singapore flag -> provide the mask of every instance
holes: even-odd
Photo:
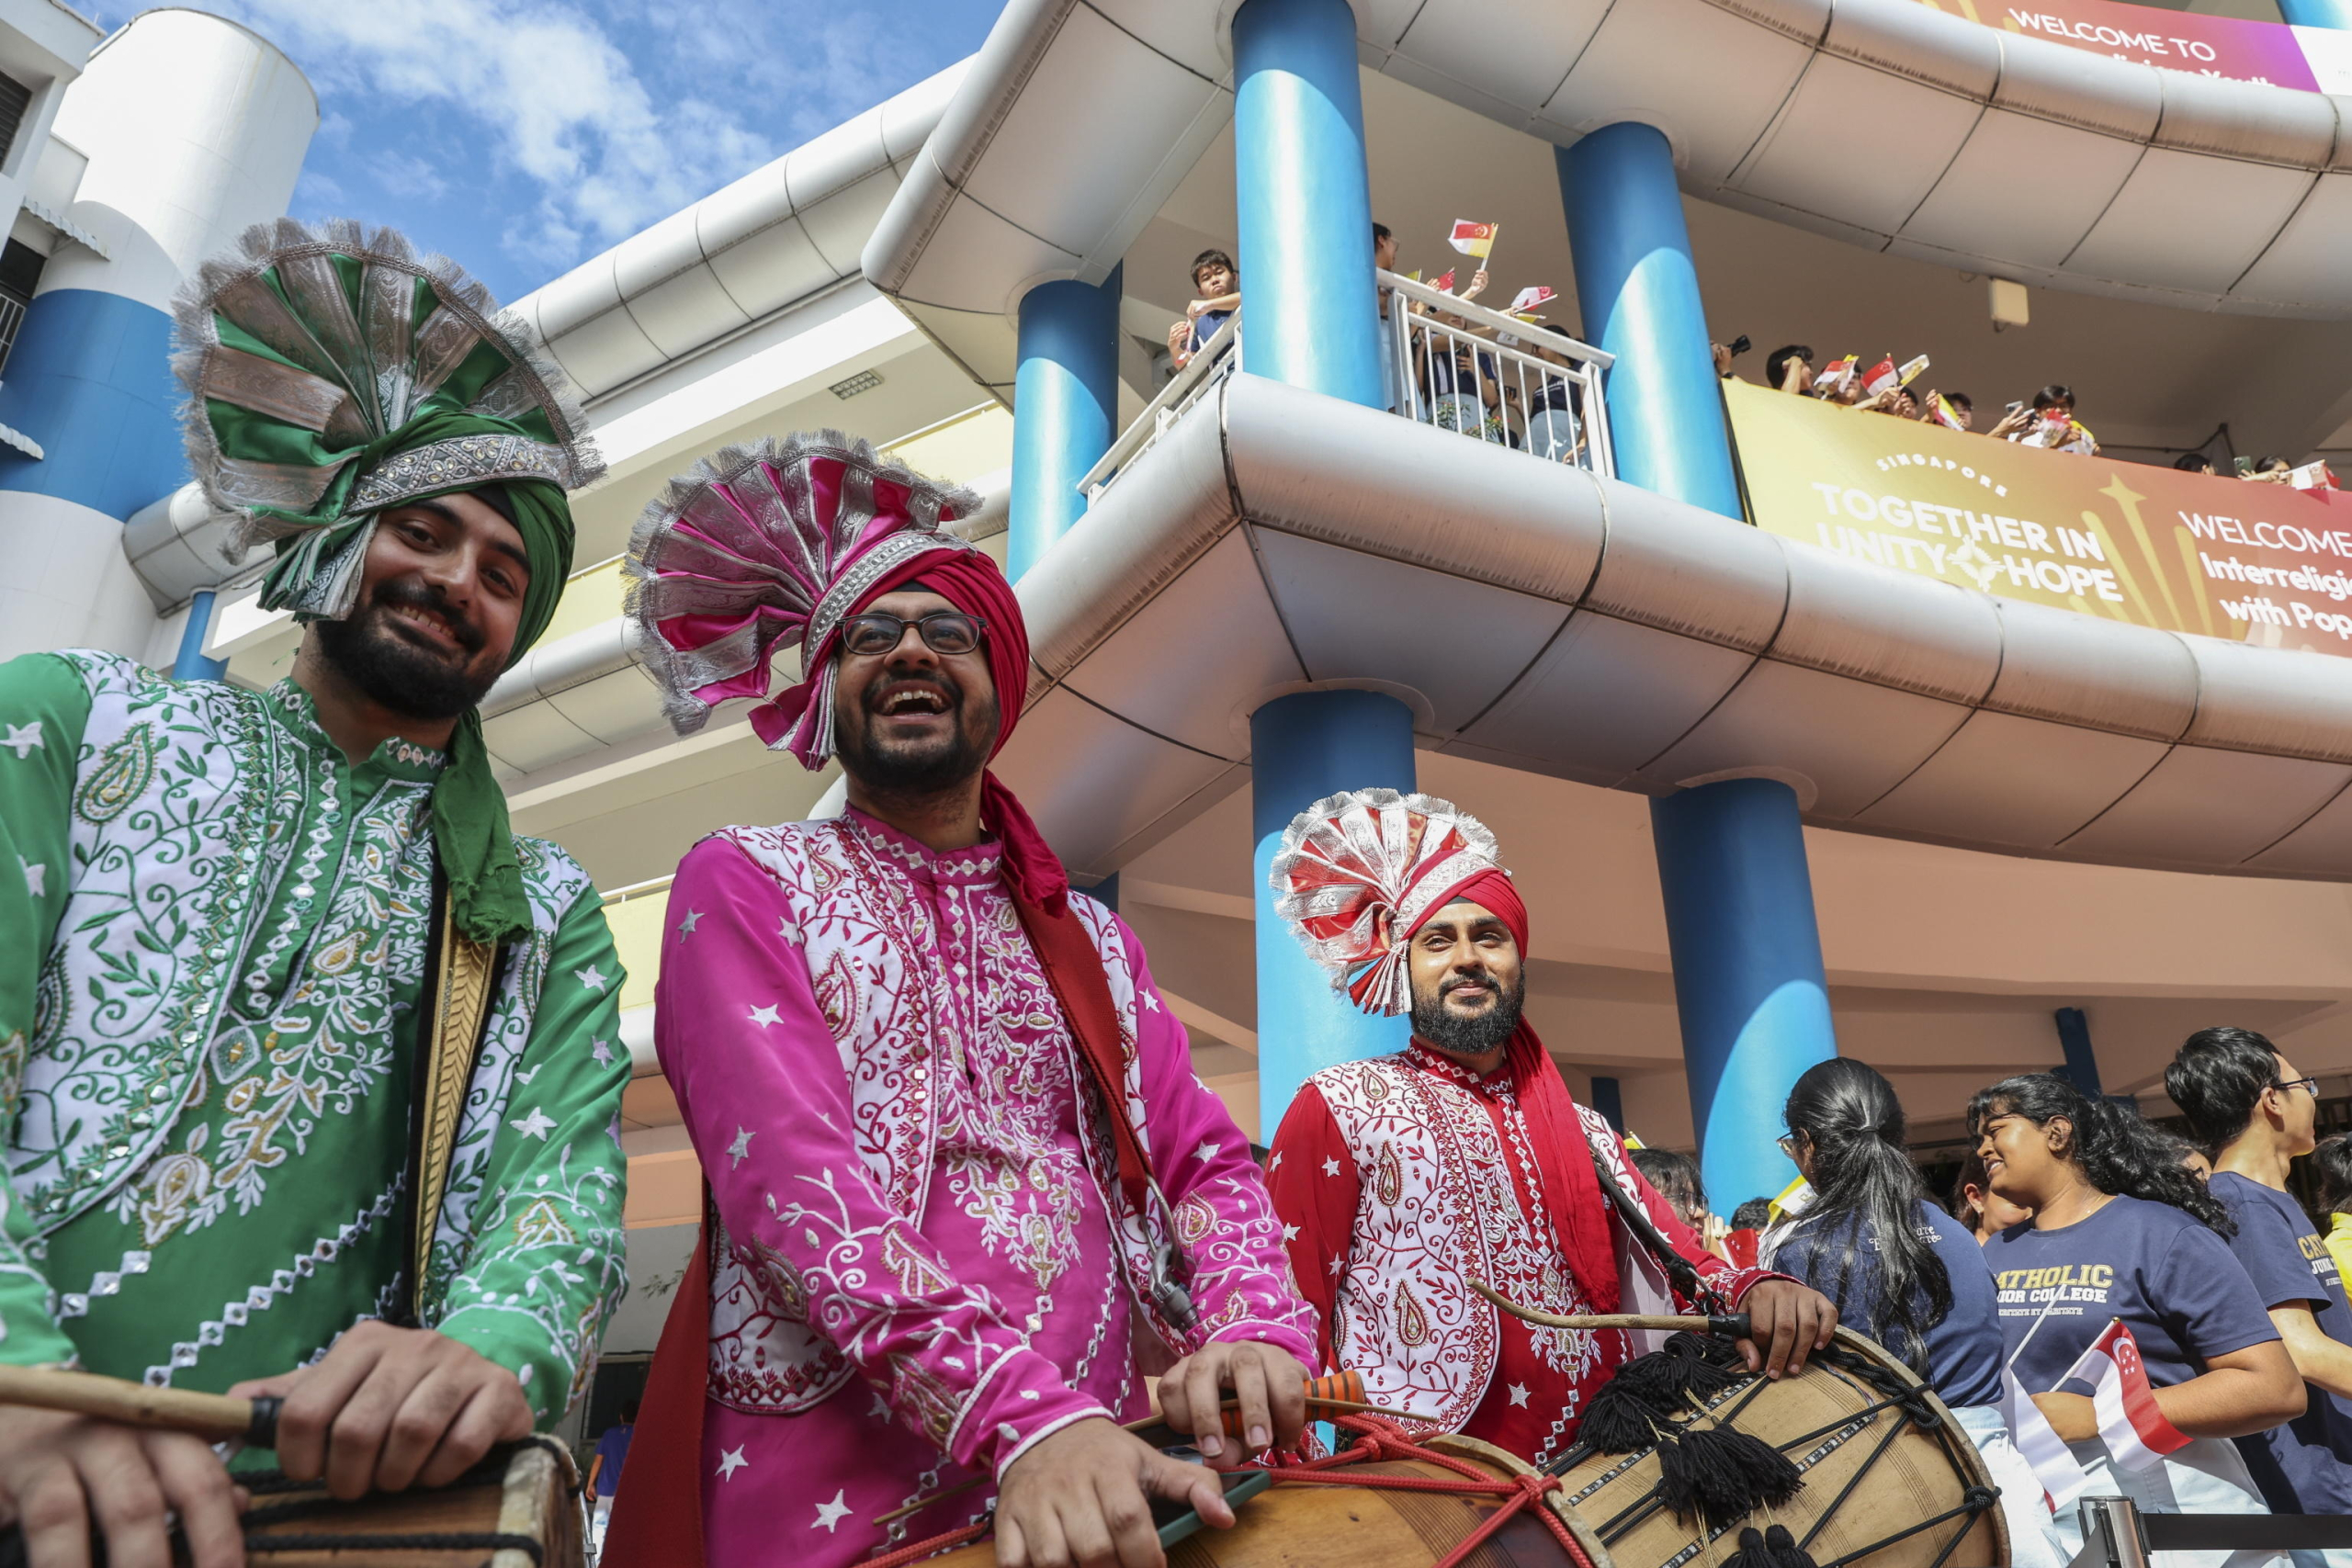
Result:
[[[2064,1440],[2060,1438],[2011,1370],[2004,1369],[2002,1408],[2016,1449],[2032,1470],[2042,1489],[2046,1507],[2055,1515],[2071,1504],[2089,1483],[2087,1477]]]
[[[2100,1433],[2112,1462],[2120,1469],[2137,1472],[2149,1469],[2192,1440],[2165,1419],[2155,1400],[2138,1346],[2120,1319],[2113,1321],[2065,1375],[2090,1383]]]

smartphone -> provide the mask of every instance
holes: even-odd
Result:
[[[2233,460],[2234,471],[2241,477],[2252,474],[2254,470],[2256,458],[2251,456],[2238,456]]]
[[[1195,1533],[1204,1527],[1198,1512],[1178,1500],[1152,1499],[1151,1509],[1160,1545],[1166,1549]],[[1236,1506],[1271,1486],[1272,1472],[1261,1468],[1227,1472],[1222,1476],[1224,1498],[1229,1506]]]
[[[2022,400],[2012,400],[2006,406],[2005,412],[2009,415],[2014,415],[2026,407]]]

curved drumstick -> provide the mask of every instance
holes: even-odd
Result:
[[[1516,1303],[1483,1283],[1473,1280],[1472,1289],[1500,1309],[1523,1321],[1545,1326],[1592,1330],[1613,1329],[1667,1332],[1686,1331],[1737,1339],[1751,1338],[1752,1327],[1747,1314],[1717,1315],[1600,1314],[1564,1316],[1545,1313]]]
[[[16,1405],[62,1411],[136,1427],[179,1431],[214,1441],[241,1439],[256,1448],[274,1448],[281,1401],[275,1396],[246,1400],[175,1389],[153,1387],[84,1371],[0,1366],[0,1406]]]

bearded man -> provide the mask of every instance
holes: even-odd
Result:
[[[1527,912],[1484,825],[1444,800],[1376,788],[1330,797],[1294,820],[1272,865],[1279,913],[1355,1003],[1368,1012],[1411,1015],[1414,1035],[1404,1053],[1327,1067],[1309,1077],[1285,1115],[1269,1158],[1269,1182],[1301,1287],[1320,1314],[1323,1363],[1363,1372],[1369,1400],[1499,1446],[1540,1467],[1571,1445],[1591,1396],[1634,1349],[1625,1332],[1537,1327],[1501,1312],[1470,1288],[1483,1283],[1516,1303],[1554,1314],[1742,1310],[1753,1319],[1747,1362],[1776,1378],[1829,1342],[1837,1313],[1826,1298],[1786,1277],[1736,1268],[1711,1253],[1626,1159],[1623,1139],[1597,1113],[1577,1104],[1523,1014]]]
[[[604,1322],[621,1296],[623,1159],[614,1128],[628,1063],[615,1043],[620,973],[594,887],[560,851],[511,834],[474,705],[547,626],[568,572],[573,536],[564,491],[597,471],[571,414],[482,290],[444,263],[420,264],[397,234],[283,224],[248,233],[242,256],[206,267],[178,311],[193,466],[212,502],[278,545],[261,600],[308,623],[292,676],[266,692],[168,680],[107,653],[32,654],[0,668],[0,1126],[10,1181],[0,1192],[0,1361],[74,1366],[162,1386],[283,1395],[277,1462],[342,1495],[454,1480],[491,1447],[560,1418],[583,1384]],[[21,1527],[34,1564],[82,1568],[96,1524],[116,1565],[164,1565],[169,1508],[198,1568],[244,1561],[230,1475],[204,1441],[44,1412],[9,1409],[0,1420],[0,1523]]]
[[[799,647],[807,676],[749,715],[758,734],[813,769],[838,754],[849,801],[841,819],[725,829],[689,852],[671,888],[655,1040],[707,1180],[711,1215],[658,1352],[609,1539],[615,1559],[645,1568],[672,1562],[842,1564],[995,1515],[998,1560],[1006,1565],[1160,1562],[1148,1498],[1184,1499],[1214,1525],[1232,1522],[1211,1476],[1158,1453],[1113,1424],[1147,1410],[1140,1369],[1181,1357],[1158,1385],[1167,1416],[1220,1466],[1299,1436],[1312,1337],[1248,1142],[1191,1068],[1185,1034],[1158,994],[1136,936],[1106,908],[1074,890],[1019,804],[985,769],[1017,722],[1030,669],[1021,608],[992,559],[940,526],[977,504],[831,432],[717,454],[646,513],[631,547],[632,610],[684,728],[727,697],[764,698],[776,654]],[[1220,1390],[1238,1397],[1241,1443],[1219,1437]]]

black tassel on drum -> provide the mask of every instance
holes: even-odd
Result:
[[[1776,1524],[1760,1532],[1751,1526],[1740,1532],[1740,1549],[1725,1561],[1722,1568],[1817,1568],[1814,1558],[1797,1544],[1787,1527]]]
[[[1669,1429],[1669,1422],[1689,1409],[1697,1409],[1747,1379],[1736,1345],[1702,1336],[1678,1332],[1658,1351],[1627,1360],[1596,1395],[1579,1432],[1579,1442],[1599,1453],[1622,1454],[1654,1446]]]
[[[1786,1504],[1803,1484],[1803,1477],[1792,1461],[1757,1436],[1728,1427],[1684,1428],[1677,1438],[1660,1443],[1660,1498],[1678,1517],[1702,1517],[1710,1529],[1724,1529],[1752,1513],[1759,1506]]]

